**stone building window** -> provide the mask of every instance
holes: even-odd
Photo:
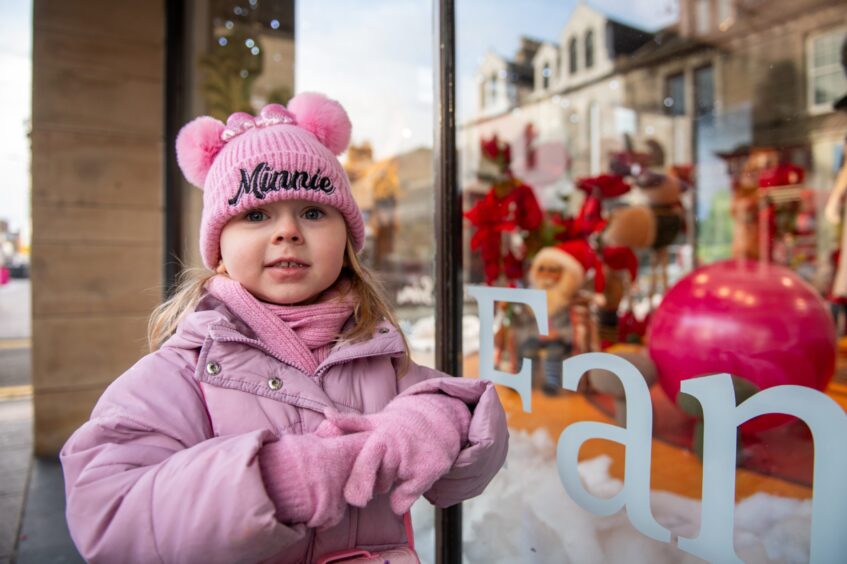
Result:
[[[732,0],[718,0],[717,5],[717,21],[722,31],[728,29],[733,20],[733,11]]]
[[[496,72],[491,74],[491,75],[487,83],[488,88],[486,98],[486,105],[490,107],[496,104],[497,96],[497,82],[498,76]]]
[[[711,0],[695,0],[695,9],[694,13],[695,21],[695,30],[698,35],[706,34],[710,32],[712,28],[711,13]]]
[[[578,68],[577,49],[577,41],[576,37],[572,37],[569,41],[569,48],[568,46],[569,54],[569,70],[570,74],[575,74]]]
[[[588,69],[592,68],[594,63],[594,35],[593,30],[588,30],[585,35],[584,41],[585,57],[585,67]]]
[[[665,80],[665,97],[663,101],[663,105],[667,114],[675,116],[685,114],[685,81],[684,74],[682,72],[670,75]]]
[[[694,79],[695,115],[700,116],[708,115],[713,112],[715,103],[714,82],[714,71],[712,65],[708,65],[696,69],[694,73]]]
[[[809,110],[825,111],[831,109],[832,103],[847,91],[847,81],[844,70],[841,65],[841,53],[847,40],[847,29],[841,28],[811,37],[807,44],[807,64],[808,104]]]
[[[542,87],[545,91],[549,88],[550,84],[550,79],[552,72],[549,62],[545,62],[542,71]]]

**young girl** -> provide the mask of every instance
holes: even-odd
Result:
[[[300,94],[287,107],[268,105],[256,117],[236,112],[225,123],[203,116],[186,125],[177,138],[177,160],[187,179],[205,191],[200,237],[206,272],[184,282],[176,294],[152,314],[150,329],[151,352],[108,387],[87,421],[62,448],[69,529],[81,554],[90,562],[312,562],[352,548],[378,552],[409,545],[403,517],[421,494],[441,508],[480,494],[505,460],[508,436],[503,409],[490,382],[452,378],[410,362],[403,337],[374,278],[356,257],[364,242],[363,220],[337,155],[349,144],[350,120],[339,104],[318,94]]]

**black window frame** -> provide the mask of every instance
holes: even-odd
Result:
[[[433,154],[435,205],[435,236],[434,277],[437,282],[435,290],[436,312],[435,364],[437,369],[457,377],[462,377],[463,251],[462,213],[463,209],[462,195],[458,179],[458,156],[456,146],[456,106],[455,11],[454,0],[433,0],[433,40],[434,60],[438,67],[434,75],[434,133]],[[462,564],[462,507],[461,503],[451,507],[435,510],[435,559],[438,564]]]

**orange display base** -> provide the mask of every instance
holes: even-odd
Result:
[[[565,426],[580,421],[596,421],[614,424],[613,419],[594,402],[579,393],[568,392],[556,397],[547,397],[539,391],[534,391],[532,400],[533,412],[528,414],[523,412],[518,394],[510,389],[498,386],[499,395],[508,415],[510,429],[532,431],[541,428],[545,428],[555,443]],[[652,442],[651,471],[651,489],[666,491],[692,498],[700,498],[702,483],[702,463],[689,448],[656,437]],[[812,488],[782,475],[764,473],[742,466],[736,472],[736,502],[759,492],[802,499],[811,498]],[[598,439],[587,441],[580,451],[579,460],[587,460],[605,454],[613,458],[610,473],[614,478],[624,479],[624,447],[616,443]],[[764,460],[767,455],[757,455]]]
[[[811,443],[805,426],[796,422],[764,433],[778,433],[780,437],[763,436],[756,440],[746,440],[745,448],[752,460],[756,460],[756,470],[743,465],[736,472],[736,502],[760,492],[799,499],[811,498],[812,489],[808,486],[812,456]],[[544,427],[555,443],[564,428],[573,423],[581,421],[597,421],[613,424],[609,400],[600,400],[599,396],[590,399],[580,393],[566,392],[551,398],[538,391],[532,391],[532,413],[523,412],[520,398],[514,390],[498,385],[498,392],[508,416],[510,429],[531,431]],[[683,440],[673,441],[673,434],[662,430],[672,423],[659,400],[656,429],[659,436],[652,441],[651,472],[651,489],[671,492],[691,498],[700,498],[702,483],[702,463]],[[585,443],[580,452],[580,461],[606,454],[612,458],[611,475],[619,480],[624,478],[624,446],[604,440],[592,440]],[[826,393],[847,410],[847,385],[832,382]],[[464,375],[471,377],[478,376],[478,360],[475,354],[465,358]],[[785,465],[777,474],[772,471],[773,461],[788,458],[789,454],[801,462]],[[779,444],[780,438],[787,438],[794,447]],[[653,394],[661,394],[657,387]]]

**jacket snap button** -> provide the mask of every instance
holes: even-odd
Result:
[[[220,373],[221,369],[220,364],[214,361],[209,361],[206,366],[206,372],[211,375],[216,375]]]
[[[268,379],[268,387],[272,390],[277,390],[281,388],[282,386],[282,382],[279,378],[275,377],[271,377],[273,378]]]
[[[386,334],[389,333],[390,330],[387,328],[382,327],[377,331],[382,334]]]

